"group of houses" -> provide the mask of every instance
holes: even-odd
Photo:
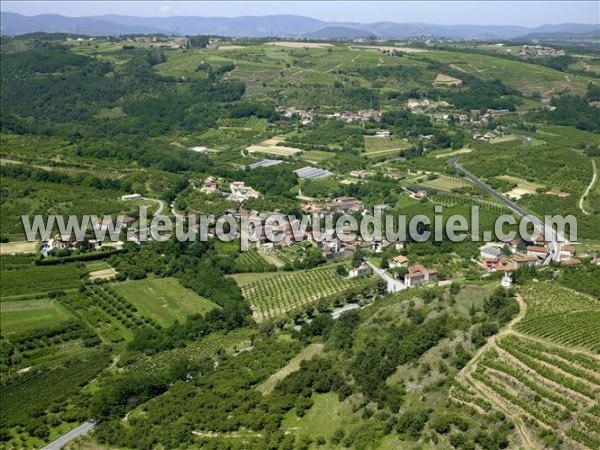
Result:
[[[520,51],[515,55],[520,56],[551,56],[553,57],[562,56],[566,55],[564,50],[558,50],[550,47],[546,47],[541,45],[523,45]]]
[[[227,197],[227,201],[243,202],[250,198],[258,198],[262,195],[250,186],[246,186],[244,181],[235,181],[230,184],[230,188],[231,192]]]
[[[325,115],[326,118],[331,119],[338,120],[342,121],[346,123],[365,123],[371,121],[381,121],[381,111],[373,109],[369,109],[367,110],[361,110],[357,112],[337,112]]]
[[[333,214],[361,213],[365,210],[365,206],[363,202],[355,197],[345,196],[335,198],[329,202],[313,202],[302,204],[302,210],[309,214],[315,214],[322,218],[328,215]]]
[[[307,110],[291,107],[286,108],[281,106],[278,110],[283,116],[288,118],[299,117],[303,125],[306,125],[312,122],[315,115],[315,111],[313,109]]]
[[[550,255],[550,249],[544,244],[543,235],[530,245],[523,246],[517,238],[503,244],[490,244],[485,246],[480,249],[480,255],[481,265],[490,272],[498,272],[496,271],[511,272],[524,267],[542,265]],[[562,265],[569,266],[580,264],[581,260],[575,257],[576,251],[575,247],[568,245],[561,246],[560,261]]]

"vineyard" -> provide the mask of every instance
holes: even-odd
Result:
[[[552,284],[540,284],[533,286],[528,286],[521,289],[521,294],[528,305],[526,318],[516,326],[516,330],[522,333],[546,339],[553,342],[571,347],[578,347],[590,350],[596,353],[600,352],[600,305],[598,301],[589,296]]]
[[[504,213],[508,212],[508,208],[501,204],[486,200],[468,196],[446,192],[439,192],[430,196],[433,202],[445,206],[470,205],[474,204],[478,205],[481,209],[497,213]]]
[[[116,343],[131,338],[135,329],[149,326],[159,329],[160,325],[155,321],[142,315],[134,305],[126,300],[123,296],[106,287],[92,286],[86,286],[82,292],[71,293],[61,297],[61,303],[75,316],[95,329],[104,341]]]
[[[241,252],[235,260],[234,267],[235,271],[240,273],[249,272],[264,272],[275,271],[276,267],[268,262],[260,255],[256,251],[252,250],[251,251]]]
[[[516,411],[535,421],[539,428],[548,428],[557,432],[559,436],[564,432],[565,436],[588,448],[600,448],[600,436],[597,417],[594,417],[593,408],[597,403],[600,390],[600,363],[594,358],[570,352],[548,345],[513,336],[508,336],[499,340],[497,350],[488,350],[478,362],[476,370],[470,376],[484,387],[485,392],[510,411]]]
[[[64,264],[66,265],[44,266],[33,266],[10,270],[4,270],[1,272],[2,282],[0,288],[0,296],[4,302],[8,297],[38,293],[44,293],[59,290],[63,290],[76,287],[81,284],[81,278],[86,274],[85,270],[73,264]]]
[[[497,337],[491,338],[480,357],[476,358],[469,368],[458,376],[451,390],[452,399],[484,410],[487,404],[513,416],[516,423],[527,424],[518,428],[525,441],[544,447],[537,439],[556,442],[563,441],[579,447],[594,449],[600,448],[600,410],[598,403],[600,392],[600,361],[597,355],[600,348],[600,335],[597,329],[600,318],[597,301],[590,297],[550,283],[538,283],[518,288],[519,292],[526,305],[523,319]]]
[[[239,128],[255,130],[255,131],[262,132],[266,131],[268,123],[266,119],[262,119],[254,117],[249,118],[222,118],[218,119],[218,123],[219,127],[228,128]]]
[[[129,371],[158,374],[162,374],[169,370],[171,364],[179,359],[184,358],[188,359],[192,363],[197,363],[207,358],[213,358],[218,354],[222,352],[229,352],[249,346],[251,343],[252,329],[238,329],[226,334],[218,333],[214,333],[198,341],[192,342],[185,347],[177,348],[159,353],[155,355],[145,357],[135,362],[126,368]]]
[[[82,386],[90,382],[103,369],[108,366],[111,357],[106,353],[98,351],[93,351],[86,358],[71,360],[61,366],[49,370],[45,369],[31,371],[10,381],[1,387],[2,405],[0,419],[0,425],[3,429],[30,419],[32,415],[44,410],[51,404],[59,405],[70,397],[78,392]]]
[[[304,271],[300,271],[288,273],[276,274],[269,278],[261,279],[242,287],[242,292],[245,298],[250,302],[255,320],[260,321],[271,318],[278,317],[291,312],[303,310],[314,305],[318,300],[333,298],[355,290],[358,292],[370,286],[371,282],[371,277],[346,278],[337,274],[335,267],[325,267]]]

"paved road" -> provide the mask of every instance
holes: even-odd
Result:
[[[157,216],[161,215],[163,210],[165,207],[165,203],[163,200],[151,198],[146,197],[145,200],[148,200],[153,201],[158,203],[158,208],[154,214],[153,212],[153,216]]]
[[[460,166],[458,163],[458,156],[449,160],[448,164],[452,167],[461,172],[470,180],[491,195],[497,198],[503,203],[512,211],[520,216],[529,220],[537,231],[544,234],[545,238],[551,237],[551,241],[548,242],[550,249],[550,255],[551,259],[560,260],[560,253],[562,245],[566,241],[562,235],[551,228],[544,225],[540,219],[535,216],[530,214],[503,195],[497,192],[489,186],[481,181],[474,175]],[[544,261],[545,265],[550,261]]]
[[[398,292],[407,288],[405,284],[389,275],[386,271],[379,268],[369,261],[367,260],[366,262],[378,276],[382,278],[387,284],[387,293],[393,293]]]
[[[584,214],[587,215],[591,215],[586,211],[583,206],[583,202],[585,198],[589,193],[590,190],[592,189],[596,182],[597,176],[597,171],[596,164],[594,159],[592,159],[593,172],[593,176],[592,180],[584,193],[580,199],[579,203],[579,207]]]
[[[42,448],[41,450],[59,450],[71,441],[91,431],[95,426],[95,424],[91,422],[86,422],[78,427],[66,433],[51,443]]]

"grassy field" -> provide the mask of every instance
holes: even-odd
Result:
[[[19,333],[30,329],[51,326],[55,325],[59,322],[72,317],[70,313],[63,308],[57,301],[48,299],[41,299],[37,300],[18,301],[0,302],[0,327],[2,334],[9,335],[12,333]]]
[[[257,144],[249,146],[246,150],[251,153],[259,153],[270,154],[280,156],[291,156],[302,152],[302,150],[297,148],[286,146],[282,146],[278,144],[282,143],[285,139],[285,138],[281,136],[277,136],[266,140]]]
[[[322,151],[316,150],[311,150],[309,151],[305,151],[301,156],[302,159],[306,161],[314,164],[318,164],[322,162],[335,156],[335,153],[331,152]]]
[[[407,149],[410,145],[407,140],[394,137],[386,138],[381,138],[369,136],[365,136],[364,141],[365,149],[367,157],[374,157],[391,156],[389,155],[398,156],[400,150]]]
[[[318,394],[313,396],[314,404],[306,414],[302,417],[298,417],[294,410],[287,413],[282,424],[282,429],[286,432],[294,433],[299,436],[308,436],[312,437],[321,436],[328,438],[340,427],[352,420],[352,405],[348,402],[340,402],[335,393],[328,393],[324,394]]]
[[[437,179],[424,181],[422,184],[433,188],[445,190],[450,190],[463,187],[472,185],[466,180],[461,178],[444,175],[440,175]]]
[[[113,289],[135,305],[143,315],[153,319],[163,326],[171,326],[175,321],[184,322],[187,316],[193,314],[203,314],[218,306],[192,291],[181,286],[175,278],[165,278],[163,279],[146,279],[126,282],[112,285]]]

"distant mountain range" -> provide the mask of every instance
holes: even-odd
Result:
[[[569,23],[554,25],[545,25],[532,28],[508,25],[439,25],[423,23],[398,23],[394,22],[362,23],[340,23],[323,21],[307,17],[290,15],[248,16],[233,18],[203,17],[141,17],[113,15],[82,17],[68,17],[50,14],[28,16],[2,11],[0,35],[17,35],[38,32],[56,33],[61,32],[94,36],[103,35],[148,34],[156,33],[182,35],[204,34],[237,37],[282,37],[310,39],[380,38],[389,39],[421,36],[440,37],[459,39],[511,39],[529,35],[540,36],[547,34],[581,35],[598,33],[600,25],[578,24]]]

